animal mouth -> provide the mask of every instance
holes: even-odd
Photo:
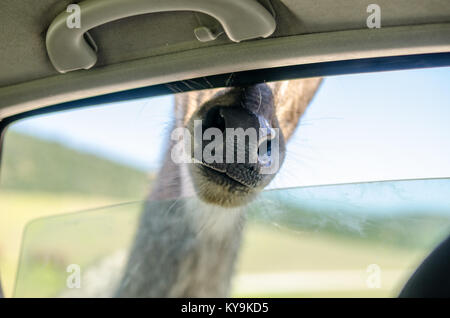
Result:
[[[209,176],[217,177],[226,182],[232,186],[239,187],[252,188],[252,186],[248,184],[245,183],[245,181],[237,179],[225,171],[222,170],[208,165],[204,163],[197,163],[199,164],[201,169]]]
[[[229,208],[242,206],[247,204],[255,197],[258,192],[256,187],[247,185],[246,183],[221,170],[215,169],[206,164],[195,164],[194,175],[193,181],[196,188],[197,194],[201,200],[207,203],[224,207]]]

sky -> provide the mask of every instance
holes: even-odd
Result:
[[[425,69],[337,76],[326,78],[301,121],[300,125],[288,144],[286,160],[282,168],[270,187],[274,188],[355,182],[404,179],[450,177],[450,68]],[[144,170],[156,170],[161,163],[163,150],[171,127],[173,96],[163,96],[98,106],[35,117],[15,123],[10,129],[51,140],[56,140],[75,149],[91,153]]]

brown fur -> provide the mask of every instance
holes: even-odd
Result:
[[[245,205],[249,200],[245,200],[245,196],[255,195],[263,189],[257,187],[248,193],[230,191],[230,187],[209,181],[208,176],[196,174],[184,166],[175,164],[171,159],[170,153],[174,143],[171,141],[164,163],[146,209],[142,216],[137,234],[122,281],[116,295],[120,297],[224,297],[229,293],[232,274],[240,243],[244,218],[243,210],[239,207],[230,209],[230,206]],[[272,96],[264,96],[275,108],[276,118],[271,122],[279,126],[286,140],[291,137],[321,81],[320,77],[273,83],[269,85]],[[174,127],[187,127],[192,119],[202,107],[222,93],[234,91],[227,89],[214,89],[178,94],[176,98]],[[248,103],[258,106],[258,98],[263,98],[260,91],[258,96],[258,87],[254,85],[253,95],[249,97]],[[199,191],[204,191],[208,196],[198,197]],[[235,196],[241,195],[244,199],[236,201]],[[230,199],[235,201],[230,205]]]

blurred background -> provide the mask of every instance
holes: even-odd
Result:
[[[394,296],[414,269],[439,241],[449,233],[450,217],[449,181],[443,178],[450,177],[450,109],[450,68],[440,68],[330,77],[326,78],[289,143],[286,162],[265,193],[249,208],[249,221],[233,287],[233,296],[338,297]],[[66,266],[75,260],[86,265],[95,263],[100,257],[128,245],[141,204],[150,190],[159,167],[171,127],[174,96],[163,96],[67,111],[22,120],[10,125],[5,137],[0,178],[0,272],[7,297],[12,295],[17,270],[20,266],[18,296],[55,296],[65,283]],[[421,179],[441,179],[392,182],[375,181]],[[374,275],[379,275],[381,284],[372,284]],[[19,264],[21,245],[23,261]]]

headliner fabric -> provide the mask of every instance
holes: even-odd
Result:
[[[201,25],[216,25],[215,19],[205,15],[191,12],[169,12],[136,16],[120,20],[95,28],[90,32],[99,47],[97,67],[154,56],[163,55],[211,46],[219,46],[230,42],[225,35],[220,36],[217,40],[203,44],[194,37],[193,29]],[[0,15],[0,87],[27,82],[35,79],[44,78],[57,74],[47,57],[45,46],[45,35],[48,27],[56,16],[74,1],[66,0],[2,0]],[[260,0],[262,4],[269,8],[271,4],[276,13],[277,29],[271,37],[276,37],[344,30],[366,29],[367,7],[374,0]],[[378,0],[381,10],[382,27],[450,22],[450,0]]]

